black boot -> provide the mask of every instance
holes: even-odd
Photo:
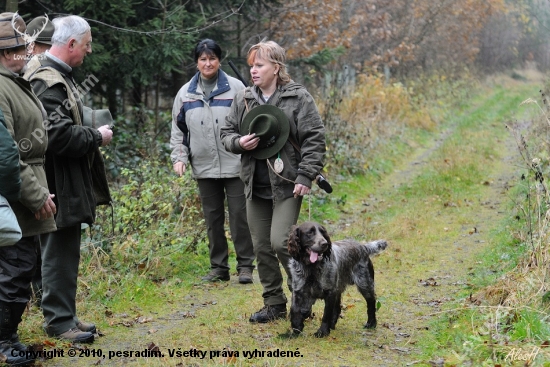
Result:
[[[19,338],[17,330],[19,325],[22,320],[22,316],[24,312],[27,307],[27,303],[10,303],[11,315],[11,323],[12,335],[10,339],[11,344],[13,349],[24,352],[27,350],[27,346],[19,341]]]
[[[34,362],[34,358],[26,356],[25,352],[20,352],[17,347],[25,346],[18,341],[17,332],[17,328],[21,319],[22,314],[25,308],[22,303],[14,303],[0,302],[0,353],[5,356],[5,363],[10,366],[23,366]],[[12,344],[12,340],[16,340],[16,344]]]

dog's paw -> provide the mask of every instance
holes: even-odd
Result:
[[[330,329],[326,329],[322,327],[321,326],[314,334],[315,337],[320,338],[328,336],[330,333]]]
[[[375,320],[372,321],[370,320],[365,323],[364,328],[368,329],[372,329],[376,328],[377,325],[377,321]]]

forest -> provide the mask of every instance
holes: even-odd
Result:
[[[27,22],[37,16],[81,15],[92,27],[93,52],[76,71],[77,82],[93,77],[97,82],[83,98],[86,106],[109,109],[116,119],[112,145],[103,148],[113,203],[100,209],[95,224],[84,229],[78,306],[86,316],[96,319],[105,336],[94,345],[102,348],[175,350],[175,346],[193,350],[295,350],[298,344],[304,360],[222,358],[209,362],[213,365],[300,365],[300,361],[322,365],[366,365],[485,366],[515,365],[548,366],[550,341],[548,272],[550,256],[547,252],[550,196],[545,179],[549,171],[547,91],[550,66],[550,2],[546,0],[143,0],[0,0],[0,11],[18,12]],[[209,265],[206,234],[197,187],[190,175],[175,177],[169,157],[171,110],[176,93],[197,71],[192,52],[197,41],[210,37],[222,46],[221,68],[234,77],[229,61],[248,79],[247,50],[258,41],[273,40],[285,48],[290,76],[313,94],[327,131],[327,156],[324,173],[336,189],[331,195],[313,189],[299,220],[312,219],[326,224],[336,238],[354,236],[363,239],[387,235],[390,251],[375,259],[381,323],[375,333],[356,331],[363,307],[355,293],[346,294],[344,319],[325,344],[312,345],[313,334],[296,343],[283,336],[289,322],[279,322],[274,330],[253,328],[245,321],[260,293],[258,283],[240,293],[235,283],[225,286],[196,284]],[[48,347],[52,341],[34,332],[41,326],[40,312],[32,306],[22,335]],[[189,365],[195,361],[184,357],[153,362],[124,358],[114,365]],[[44,361],[44,365],[75,365],[75,360],[60,362]]]

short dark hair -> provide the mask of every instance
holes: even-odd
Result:
[[[194,61],[197,62],[199,58],[203,53],[207,55],[214,55],[221,60],[222,49],[216,42],[211,39],[204,39],[199,41],[196,46],[194,50]]]

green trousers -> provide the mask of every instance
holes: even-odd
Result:
[[[42,274],[43,290],[43,296],[41,305],[45,320],[45,330],[49,336],[56,336],[70,329],[75,328],[78,321],[76,314],[76,300],[78,271],[80,259],[81,226],[79,224],[71,227],[61,228],[54,232],[41,235]]]
[[[287,299],[283,290],[283,278],[280,263],[284,268],[288,278],[287,283],[290,290],[291,280],[288,264],[290,257],[287,246],[289,232],[292,225],[296,224],[300,212],[302,197],[295,198],[293,197],[275,202],[271,200],[255,197],[247,202],[247,217],[255,253],[257,269],[263,289],[264,304],[272,306],[286,303]]]

